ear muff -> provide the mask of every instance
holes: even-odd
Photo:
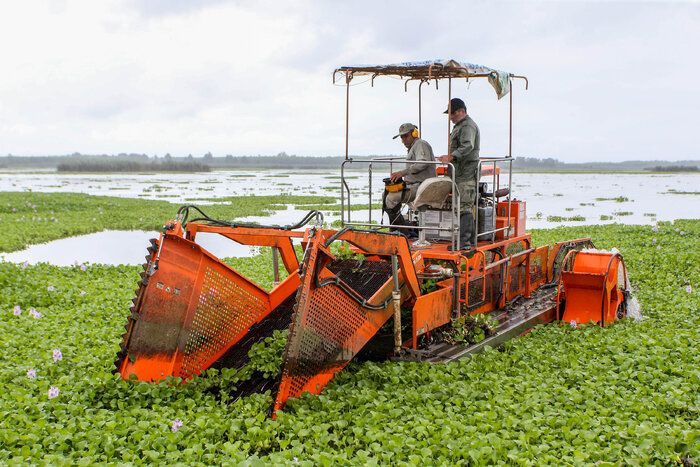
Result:
[[[417,129],[414,129],[411,134],[413,138],[418,138],[418,136],[419,134]]]

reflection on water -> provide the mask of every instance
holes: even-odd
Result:
[[[150,238],[159,238],[160,234],[156,232],[128,231],[105,231],[92,234],[53,241],[45,244],[35,245],[21,251],[10,253],[0,253],[0,257],[9,262],[34,264],[44,262],[59,266],[68,266],[77,263],[84,263],[121,264],[133,265],[144,264]],[[197,235],[197,243],[213,254],[218,257],[243,257],[252,256],[255,252],[255,248],[239,244],[217,234],[201,233]]]

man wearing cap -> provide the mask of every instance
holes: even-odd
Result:
[[[384,191],[383,202],[383,210],[388,214],[391,225],[408,225],[400,212],[402,203],[407,203],[414,200],[420,183],[428,178],[436,176],[435,165],[407,162],[404,169],[389,174],[391,181],[395,182],[403,178],[405,186],[403,190],[395,192]],[[402,142],[407,149],[407,161],[435,161],[431,146],[419,136],[417,127],[411,123],[405,123],[400,126],[398,134],[393,139],[400,137]]]
[[[460,228],[459,249],[469,249],[476,245],[476,233],[473,208],[476,200],[477,186],[479,177],[477,173],[479,161],[480,139],[480,134],[478,126],[467,114],[465,103],[460,98],[452,98],[448,108],[444,113],[449,114],[450,121],[454,124],[450,137],[450,155],[437,157],[439,161],[444,163],[451,162],[455,168],[454,180],[460,195]]]

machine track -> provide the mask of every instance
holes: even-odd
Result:
[[[549,323],[556,319],[555,313],[556,287],[536,289],[529,299],[519,298],[505,308],[485,313],[491,318],[497,321],[496,333],[475,344],[468,346],[443,342],[432,344],[418,351],[409,350],[407,354],[402,360],[417,361],[423,361],[431,363],[443,363],[452,361],[481,352],[487,347],[496,348],[505,342],[526,333],[536,325]]]

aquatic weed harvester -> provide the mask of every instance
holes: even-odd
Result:
[[[256,378],[239,387],[241,395],[271,389],[274,401],[271,415],[305,391],[316,394],[364,348],[384,349],[385,357],[431,362],[448,362],[499,344],[529,331],[534,325],[556,321],[606,324],[626,316],[627,282],[625,264],[620,254],[595,251],[589,237],[534,248],[526,229],[525,202],[511,197],[512,157],[509,131],[509,155],[501,157],[481,157],[481,179],[474,209],[479,244],[468,251],[454,251],[459,234],[459,194],[452,179],[442,175],[423,181],[408,214],[420,236],[413,240],[370,218],[361,222],[351,220],[353,200],[366,197],[372,207],[372,170],[408,162],[402,158],[352,159],[347,152],[341,167],[342,229],[325,229],[320,212],[312,211],[296,225],[283,227],[243,224],[209,218],[195,206],[182,206],[174,220],[167,223],[159,240],[152,240],[114,368],[125,379],[156,381],[172,375],[186,380],[210,368],[241,368],[247,364],[251,347],[279,330],[290,329],[278,378]],[[526,78],[485,67],[450,60],[338,68],[332,78],[344,77],[349,108],[349,85],[355,76],[392,76],[418,83],[419,116],[422,85],[447,80],[449,103],[453,83],[486,78],[500,98],[510,96],[509,117],[512,121],[512,81]],[[215,233],[241,244],[272,247],[275,279],[279,279],[279,259],[289,275],[268,292],[227,265],[197,243],[198,234]],[[440,338],[444,330],[460,319],[481,314],[498,323],[494,331],[476,344],[454,344]],[[370,189],[358,195],[349,188],[344,171],[352,165],[367,168]],[[332,243],[341,242],[362,257],[338,257],[331,252]],[[304,255],[299,260],[294,248],[294,241],[300,243]]]

